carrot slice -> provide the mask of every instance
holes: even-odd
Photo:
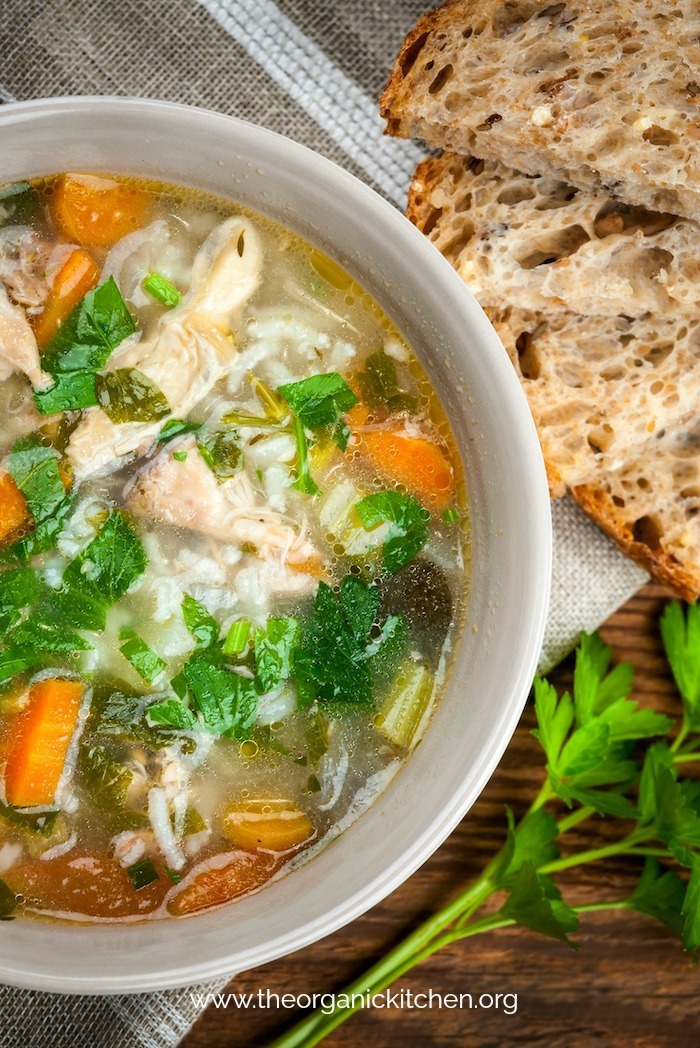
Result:
[[[91,256],[82,249],[77,249],[70,254],[61,268],[57,273],[43,311],[35,320],[33,326],[38,345],[42,347],[48,343],[68,315],[89,291],[96,286],[100,273],[100,268]]]
[[[223,866],[210,866],[187,878],[166,905],[170,913],[178,917],[228,902],[263,885],[285,861],[285,857],[263,852],[253,853],[238,851],[224,857],[234,860]]]
[[[149,194],[133,186],[97,176],[78,174],[67,174],[58,179],[52,200],[51,209],[55,224],[66,237],[84,247],[108,247],[141,225],[149,202]]]
[[[9,542],[21,537],[21,534],[31,526],[32,518],[26,500],[9,472],[0,473],[0,545]]]
[[[83,691],[82,682],[62,679],[48,679],[36,684],[30,689],[27,707],[19,713],[8,753],[5,771],[5,790],[8,803],[16,807],[29,807],[52,804],[78,717]]]
[[[428,508],[439,510],[450,504],[455,495],[455,480],[454,469],[445,452],[436,444],[423,437],[410,437],[388,429],[378,429],[356,433],[359,449],[373,469],[379,474],[403,486],[422,501]],[[356,405],[347,415],[351,428],[364,425],[368,417],[368,410],[363,405]]]
[[[261,850],[275,852],[287,852],[309,841],[315,834],[315,828],[306,814],[292,803],[284,800],[270,799],[244,802],[231,806],[225,811],[222,821],[222,833],[232,844],[247,850]]]

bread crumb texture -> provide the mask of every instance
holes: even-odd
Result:
[[[600,186],[626,201],[658,211],[700,218],[700,6],[693,0],[661,3],[657,0],[571,0],[553,4],[540,0],[457,0],[423,17],[405,42],[380,104],[390,135],[423,138],[428,144],[466,155],[496,159],[529,174],[550,175],[583,188]]]

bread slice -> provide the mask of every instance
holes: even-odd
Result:
[[[465,158],[446,156],[427,160],[417,168],[409,197],[407,216],[446,254],[480,298],[520,377],[537,425],[553,498],[570,491],[582,507],[634,558],[682,597],[693,601],[700,593],[700,427],[697,410],[700,393],[700,314],[690,317],[681,299],[662,298],[666,311],[660,316],[644,310],[644,288],[654,280],[630,255],[628,261],[636,292],[630,294],[631,315],[576,312],[569,306],[596,305],[594,289],[578,292],[593,264],[582,267],[575,251],[568,257],[562,296],[550,298],[547,271],[557,267],[539,265],[523,274],[506,250],[486,251],[491,236],[525,244],[536,240],[542,224],[556,223],[557,200],[569,204],[557,181],[526,179],[498,164],[485,164]],[[516,210],[523,186],[535,184],[535,208],[527,214],[528,227],[514,221],[515,231],[497,232],[504,219],[503,206]],[[596,194],[578,193],[579,218],[590,217],[596,207],[585,199]],[[611,258],[605,241],[625,236],[615,232],[597,237],[602,259]],[[527,309],[505,305],[509,300],[527,301],[527,294],[543,308]],[[646,236],[625,238],[644,258]],[[608,281],[602,260],[603,285]],[[673,232],[672,224],[658,234]]]
[[[623,203],[601,190],[579,190],[552,176],[528,176],[498,162],[445,154],[425,160],[416,170],[411,191],[411,210],[414,219],[455,267],[481,303],[504,309],[509,307],[610,316],[638,316],[651,311],[657,316],[684,315],[694,318],[700,310],[700,226],[694,221]]]
[[[456,0],[422,18],[406,39],[380,103],[388,134],[421,138],[431,145],[459,153],[500,160],[526,173],[550,175],[582,188],[600,187],[627,201],[658,211],[700,219],[700,6],[693,0],[677,0],[667,4],[654,0]]]

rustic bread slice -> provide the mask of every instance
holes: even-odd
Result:
[[[694,221],[625,204],[601,190],[578,190],[551,176],[527,176],[495,161],[445,154],[425,160],[415,171],[410,196],[409,215],[448,258],[483,305],[529,309],[568,310],[583,314],[639,316],[650,311],[659,316],[686,314],[694,318],[700,310],[700,226]]]
[[[623,550],[683,599],[694,603],[700,595],[700,426],[696,415],[684,425],[679,425],[653,438],[616,470],[601,474],[594,483],[572,488],[572,495],[579,504],[620,546]]]
[[[568,0],[554,4],[545,0],[456,0],[422,18],[406,39],[380,104],[390,135],[422,138],[431,145],[460,153],[498,159],[527,173],[552,175],[583,188],[601,186],[624,200],[660,211],[700,218],[700,6],[693,0],[662,4],[657,0]]]
[[[695,414],[700,396],[700,317],[690,320],[644,316],[638,318],[586,316],[569,312],[544,313],[509,310],[501,312],[487,311],[517,370],[537,424],[554,496],[563,494],[565,488],[596,482],[601,475],[617,469],[649,441],[649,437],[672,427]]]

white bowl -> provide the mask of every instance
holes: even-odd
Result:
[[[218,910],[186,919],[128,925],[73,925],[19,920],[3,924],[0,939],[0,981],[41,990],[76,993],[137,992],[185,985],[244,970],[299,949],[351,921],[390,893],[425,861],[463,817],[487,783],[518,723],[540,652],[548,601],[551,559],[551,523],[546,479],[536,432],[513,367],[481,309],[445,260],[401,214],[353,176],[302,146],[266,130],[213,112],[158,102],[117,98],[65,98],[8,105],[0,107],[0,184],[66,170],[129,173],[189,185],[239,201],[269,215],[301,234],[343,264],[375,297],[408,338],[436,386],[457,436],[467,473],[473,520],[473,579],[468,618],[448,686],[423,742],[386,791],[350,829],[311,861],[261,892]]]

